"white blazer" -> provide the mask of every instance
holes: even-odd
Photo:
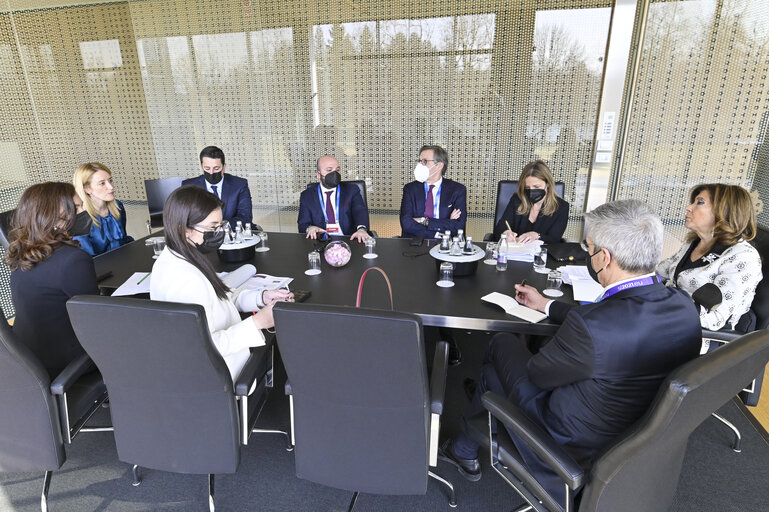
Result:
[[[728,321],[732,330],[741,318],[749,309],[752,303],[757,285],[762,280],[762,269],[760,256],[757,250],[748,242],[741,240],[736,244],[727,248],[720,256],[714,254],[703,256],[709,263],[701,267],[682,271],[674,283],[672,279],[678,264],[685,255],[691,244],[685,243],[676,254],[658,264],[656,268],[657,274],[666,281],[667,286],[680,288],[690,294],[707,283],[714,283],[720,290],[724,299],[721,304],[715,311],[708,312],[704,307],[700,307],[700,318],[702,327],[711,330],[720,330]]]
[[[150,287],[150,298],[156,300],[202,305],[204,309],[214,345],[222,356],[234,381],[240,373],[250,355],[250,347],[261,346],[265,344],[264,336],[251,319],[242,320],[233,301],[232,292],[228,300],[219,299],[216,295],[213,287],[206,277],[193,265],[166,247],[153,265]]]

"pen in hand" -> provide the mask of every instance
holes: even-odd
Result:
[[[505,223],[508,229],[513,235],[513,241],[515,241],[515,235],[512,230],[510,224],[509,226],[509,222],[506,220],[505,219]]]

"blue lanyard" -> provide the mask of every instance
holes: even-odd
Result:
[[[656,282],[661,282],[660,278],[656,275],[652,276],[649,276],[642,278],[635,279],[621,283],[611,287],[605,291],[600,300],[603,300],[619,292],[627,289],[650,285]]]
[[[325,207],[325,201],[323,197],[322,189],[320,185],[318,185],[318,194],[321,206],[321,210],[323,214],[326,224],[328,224],[328,219]],[[335,213],[337,223],[339,223],[340,199],[340,184],[336,188],[336,193],[335,202],[336,206]]]
[[[439,216],[440,197],[442,185],[442,180],[440,185],[438,186],[436,191],[433,209],[434,209],[434,213],[433,217],[438,220]],[[426,181],[424,184],[425,190],[425,198],[429,192],[429,185]]]

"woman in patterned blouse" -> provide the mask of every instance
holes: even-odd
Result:
[[[700,305],[700,317],[702,328],[717,330],[726,327],[748,333],[755,328],[755,317],[749,310],[758,284],[762,278],[761,261],[758,251],[748,242],[756,236],[756,216],[751,195],[741,186],[718,184],[704,184],[694,187],[691,193],[690,204],[686,208],[685,225],[690,231],[685,243],[676,254],[658,264],[656,270],[669,286],[677,287],[691,294],[709,282],[718,287],[722,296],[721,304],[710,310]]]

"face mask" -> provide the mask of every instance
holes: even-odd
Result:
[[[526,188],[524,191],[529,200],[533,203],[536,203],[542,200],[546,196],[546,191],[542,189]]]
[[[429,178],[430,174],[430,168],[420,162],[416,166],[414,172],[414,176],[416,180],[423,183]]]
[[[592,262],[593,255],[594,256],[600,252],[600,249],[593,254],[588,256],[588,260],[587,269],[589,274],[591,278],[600,284],[600,282],[598,279],[598,275],[603,269],[595,272]]]
[[[324,187],[329,188],[334,188],[338,186],[341,181],[341,174],[337,171],[333,171],[321,177],[321,181]]]
[[[216,232],[212,231],[203,232],[203,242],[199,244],[193,241],[193,243],[200,252],[206,254],[217,250],[223,243],[225,236],[224,230],[220,230]]]
[[[205,172],[203,173],[206,180],[206,181],[212,185],[216,185],[217,184],[222,180],[223,176],[223,171],[218,172],[214,173],[209,173]]]
[[[92,219],[86,210],[76,215],[74,222],[72,226],[69,230],[70,236],[74,237],[89,234],[91,229],[92,223]]]

